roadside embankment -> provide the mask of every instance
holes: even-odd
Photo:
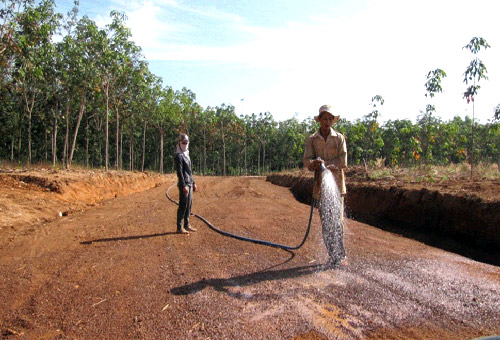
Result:
[[[41,169],[29,171],[4,170],[0,169],[0,230],[10,229],[23,230],[42,223],[51,221],[61,216],[70,214],[75,211],[82,211],[103,201],[117,197],[143,191],[174,180],[174,174],[161,175],[156,173],[121,171],[83,170],[73,170],[69,171],[63,170]]]
[[[419,189],[411,188],[406,188],[402,185],[382,185],[374,181],[360,182],[347,180],[346,213],[348,217],[380,227],[405,233],[412,237],[418,232],[422,240],[422,234],[452,241],[487,252],[496,249],[500,249],[500,200],[488,201],[474,195],[459,196],[430,189],[423,187]],[[313,178],[301,175],[277,175],[268,175],[267,180],[274,184],[289,187],[296,199],[304,203],[310,203],[313,183]]]

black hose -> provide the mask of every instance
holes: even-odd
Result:
[[[312,200],[311,205],[310,215],[307,229],[304,237],[301,243],[296,246],[292,246],[284,245],[263,240],[249,238],[234,234],[221,230],[217,228],[212,224],[204,218],[198,214],[192,213],[192,215],[196,217],[205,223],[211,229],[216,232],[225,236],[231,237],[239,240],[258,244],[288,250],[296,250],[303,246],[308,236],[310,231],[315,201],[313,196]],[[174,200],[170,197],[168,193],[171,188],[177,184],[173,184],[166,190],[166,196],[169,200],[178,205],[178,202]]]

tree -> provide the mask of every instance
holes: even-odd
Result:
[[[54,12],[54,0],[44,0],[36,7],[27,7],[24,12],[18,15],[17,20],[19,26],[15,33],[19,49],[14,58],[16,66],[15,79],[21,91],[25,110],[28,118],[28,166],[31,162],[32,158],[32,118],[34,111],[36,101],[41,91],[44,87],[46,70],[51,61],[49,56],[53,47],[51,43],[51,39],[59,25],[60,14]]]
[[[200,159],[199,161],[202,174],[214,173],[213,166],[210,171],[206,163],[211,164],[208,162],[209,156],[209,151],[213,149],[214,142],[217,129],[216,118],[215,110],[209,106],[200,113],[199,117],[196,121],[195,126],[199,126],[199,130],[196,130],[201,134],[198,139],[200,141],[201,140],[202,151],[199,155]]]
[[[123,91],[129,95],[124,95],[124,100],[128,100],[126,106],[129,112],[129,119],[133,122],[129,125],[130,147],[132,149],[135,136],[140,137],[141,133],[139,127],[142,127],[141,165],[140,167],[142,172],[144,170],[146,139],[146,133],[148,122],[150,122],[150,113],[156,103],[152,96],[153,90],[153,86],[157,86],[161,89],[161,81],[150,72],[146,61],[139,61],[130,74],[130,82],[127,87],[129,91]],[[129,154],[129,162],[133,162],[133,155]],[[132,169],[132,165],[129,167]]]
[[[469,43],[462,48],[468,50],[474,54],[475,58],[472,60],[464,73],[464,81],[468,86],[466,90],[463,94],[463,96],[469,104],[472,100],[473,110],[471,133],[471,138],[472,148],[470,156],[471,176],[473,178],[474,138],[475,113],[474,110],[474,98],[480,88],[480,86],[476,84],[482,79],[488,79],[487,74],[486,76],[487,71],[486,67],[480,59],[478,59],[477,55],[482,48],[486,49],[490,46],[483,37],[473,37]],[[474,84],[468,85],[471,80]]]
[[[292,118],[285,121],[278,123],[278,127],[272,135],[270,144],[276,147],[272,155],[274,170],[278,170],[281,171],[287,169],[296,168],[300,166],[304,150],[304,141],[306,136],[305,125],[299,123],[296,118]]]
[[[52,113],[51,147],[52,157],[52,163],[55,167],[57,160],[57,141],[59,120],[62,116],[61,111],[61,104],[64,100],[69,98],[70,94],[69,88],[71,83],[70,76],[68,71],[69,67],[68,39],[63,39],[63,41],[54,44],[50,57],[49,68],[46,76],[46,80],[50,89],[48,96],[47,105],[52,106],[46,110]],[[65,31],[66,37],[70,38],[78,21],[78,0],[75,0],[74,6],[63,20],[62,26]]]
[[[421,144],[419,138],[421,131],[420,127],[409,120],[388,120],[380,129],[380,138],[384,141],[380,151],[380,156],[384,159],[387,165],[396,166],[407,166],[416,164],[419,160],[422,153]],[[358,121],[356,125],[351,125],[347,134],[348,149],[353,148],[353,153],[357,158],[350,161],[359,164],[362,153],[363,130],[364,126]],[[353,142],[352,137],[357,138]]]
[[[144,171],[145,165],[147,139],[146,134],[148,124],[152,124],[153,122],[154,113],[157,112],[162,92],[162,82],[160,78],[151,73],[146,62],[140,62],[138,68],[139,68],[137,78],[138,76],[137,84],[138,88],[135,92],[137,100],[133,102],[133,109],[142,123],[142,148],[141,171]]]
[[[120,112],[123,108],[129,87],[136,68],[141,57],[140,52],[140,48],[131,40],[131,30],[124,25],[127,18],[125,14],[113,10],[110,14],[113,22],[107,26],[106,32],[109,43],[103,54],[103,62],[101,70],[102,78],[102,85],[105,90],[107,103],[111,97],[114,109],[116,135],[115,152],[115,168],[119,169],[121,164],[120,131]]]
[[[441,80],[447,76],[445,72],[441,69],[436,69],[428,72],[427,76],[427,80],[425,84],[426,92],[425,97],[430,96],[428,97],[433,98],[436,93],[442,93],[443,91],[441,84]]]
[[[436,125],[440,122],[433,118],[432,116],[435,111],[435,106],[431,104],[427,104],[425,113],[418,118],[418,123],[421,127],[421,138],[420,138],[423,155],[422,160],[426,163],[432,160],[432,145],[435,141],[434,135],[436,132]],[[436,93],[442,93],[443,91],[441,84],[441,80],[447,76],[443,70],[439,68],[428,72],[427,76],[427,80],[425,84],[426,92],[425,96],[428,97],[433,98]]]
[[[190,90],[185,87],[184,86],[178,94],[178,99],[181,106],[181,111],[183,118],[183,125],[179,127],[189,135],[191,135],[190,132],[189,125],[199,112],[199,106],[196,102],[196,95]]]
[[[94,22],[85,16],[77,23],[75,41],[70,41],[70,51],[71,55],[69,59],[72,76],[71,79],[74,91],[78,94],[79,106],[76,123],[74,129],[73,138],[66,166],[68,169],[71,165],[77,142],[77,138],[81,122],[86,108],[89,89],[93,89],[96,81],[96,70],[95,63],[99,58],[100,53],[99,49],[99,45],[103,38],[103,31],[99,30]],[[66,115],[69,116],[69,110],[67,110]],[[69,122],[67,117],[67,127]]]
[[[215,109],[215,115],[217,120],[218,130],[218,134],[220,138],[222,149],[223,162],[222,165],[222,172],[223,176],[226,176],[226,164],[226,151],[228,144],[229,140],[228,139],[230,135],[235,116],[234,111],[234,106],[231,105],[227,106],[223,104]]]
[[[0,64],[3,71],[8,70],[10,65],[12,56],[15,53],[19,53],[20,51],[19,41],[16,36],[17,23],[22,14],[21,9],[25,9],[31,7],[35,1],[31,0],[0,0],[0,20],[3,20],[0,24]],[[4,71],[2,73],[1,77],[5,76]]]
[[[165,133],[174,129],[180,122],[180,114],[181,110],[176,93],[171,87],[167,87],[162,90],[161,97],[158,107],[153,112],[153,121],[160,134],[160,154],[159,169],[160,173],[163,173],[164,165],[164,139]]]
[[[419,139],[421,151],[422,153],[424,164],[431,164],[433,160],[433,147],[436,143],[436,135],[440,124],[440,120],[432,115],[435,110],[434,105],[428,104],[424,113],[417,118],[417,123],[420,128]]]
[[[380,156],[380,152],[385,143],[381,137],[381,131],[377,120],[380,115],[377,105],[383,105],[384,101],[383,96],[377,95],[371,98],[371,104],[370,104],[373,108],[372,112],[369,113],[363,117],[364,119],[363,124],[365,127],[365,134],[363,138],[363,157],[366,166],[366,162],[370,160],[372,161],[376,158]]]
[[[258,161],[258,167],[257,165],[258,172],[266,172],[266,147],[270,139],[273,134],[276,127],[276,123],[273,118],[270,112],[265,112],[264,114],[260,113],[259,118],[255,127],[256,128],[256,132],[255,136],[259,142]],[[262,164],[260,161],[260,150],[262,150]]]

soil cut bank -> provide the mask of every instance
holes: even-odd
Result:
[[[49,222],[64,215],[64,216],[93,207],[106,200],[149,189],[172,179],[172,175],[163,176],[156,173],[116,171],[105,172],[100,170],[57,170],[40,168],[33,171],[5,169],[0,169],[0,213],[1,217],[0,230],[18,230],[22,231],[28,228],[32,228],[41,223]]]
[[[500,180],[472,180],[468,179],[450,180],[437,183],[414,183],[397,180],[368,180],[356,169],[347,172],[347,184],[346,211],[347,215],[358,220],[377,225],[385,229],[398,230],[410,236],[429,240],[435,244],[441,242],[444,247],[460,247],[458,251],[468,253],[485,261],[500,265],[500,204]],[[313,179],[307,172],[290,175],[271,175],[266,178],[274,184],[289,187],[296,199],[309,204],[312,190]]]

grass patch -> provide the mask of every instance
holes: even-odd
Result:
[[[461,163],[457,164],[450,164],[445,166],[429,165],[423,165],[407,168],[396,167],[392,168],[375,167],[368,170],[370,179],[393,179],[398,178],[408,182],[414,182],[418,183],[425,182],[429,183],[440,182],[451,180],[470,180],[471,176],[470,165],[466,163]],[[473,180],[496,179],[500,179],[500,171],[497,163],[490,164],[481,163],[474,166],[473,171]]]

